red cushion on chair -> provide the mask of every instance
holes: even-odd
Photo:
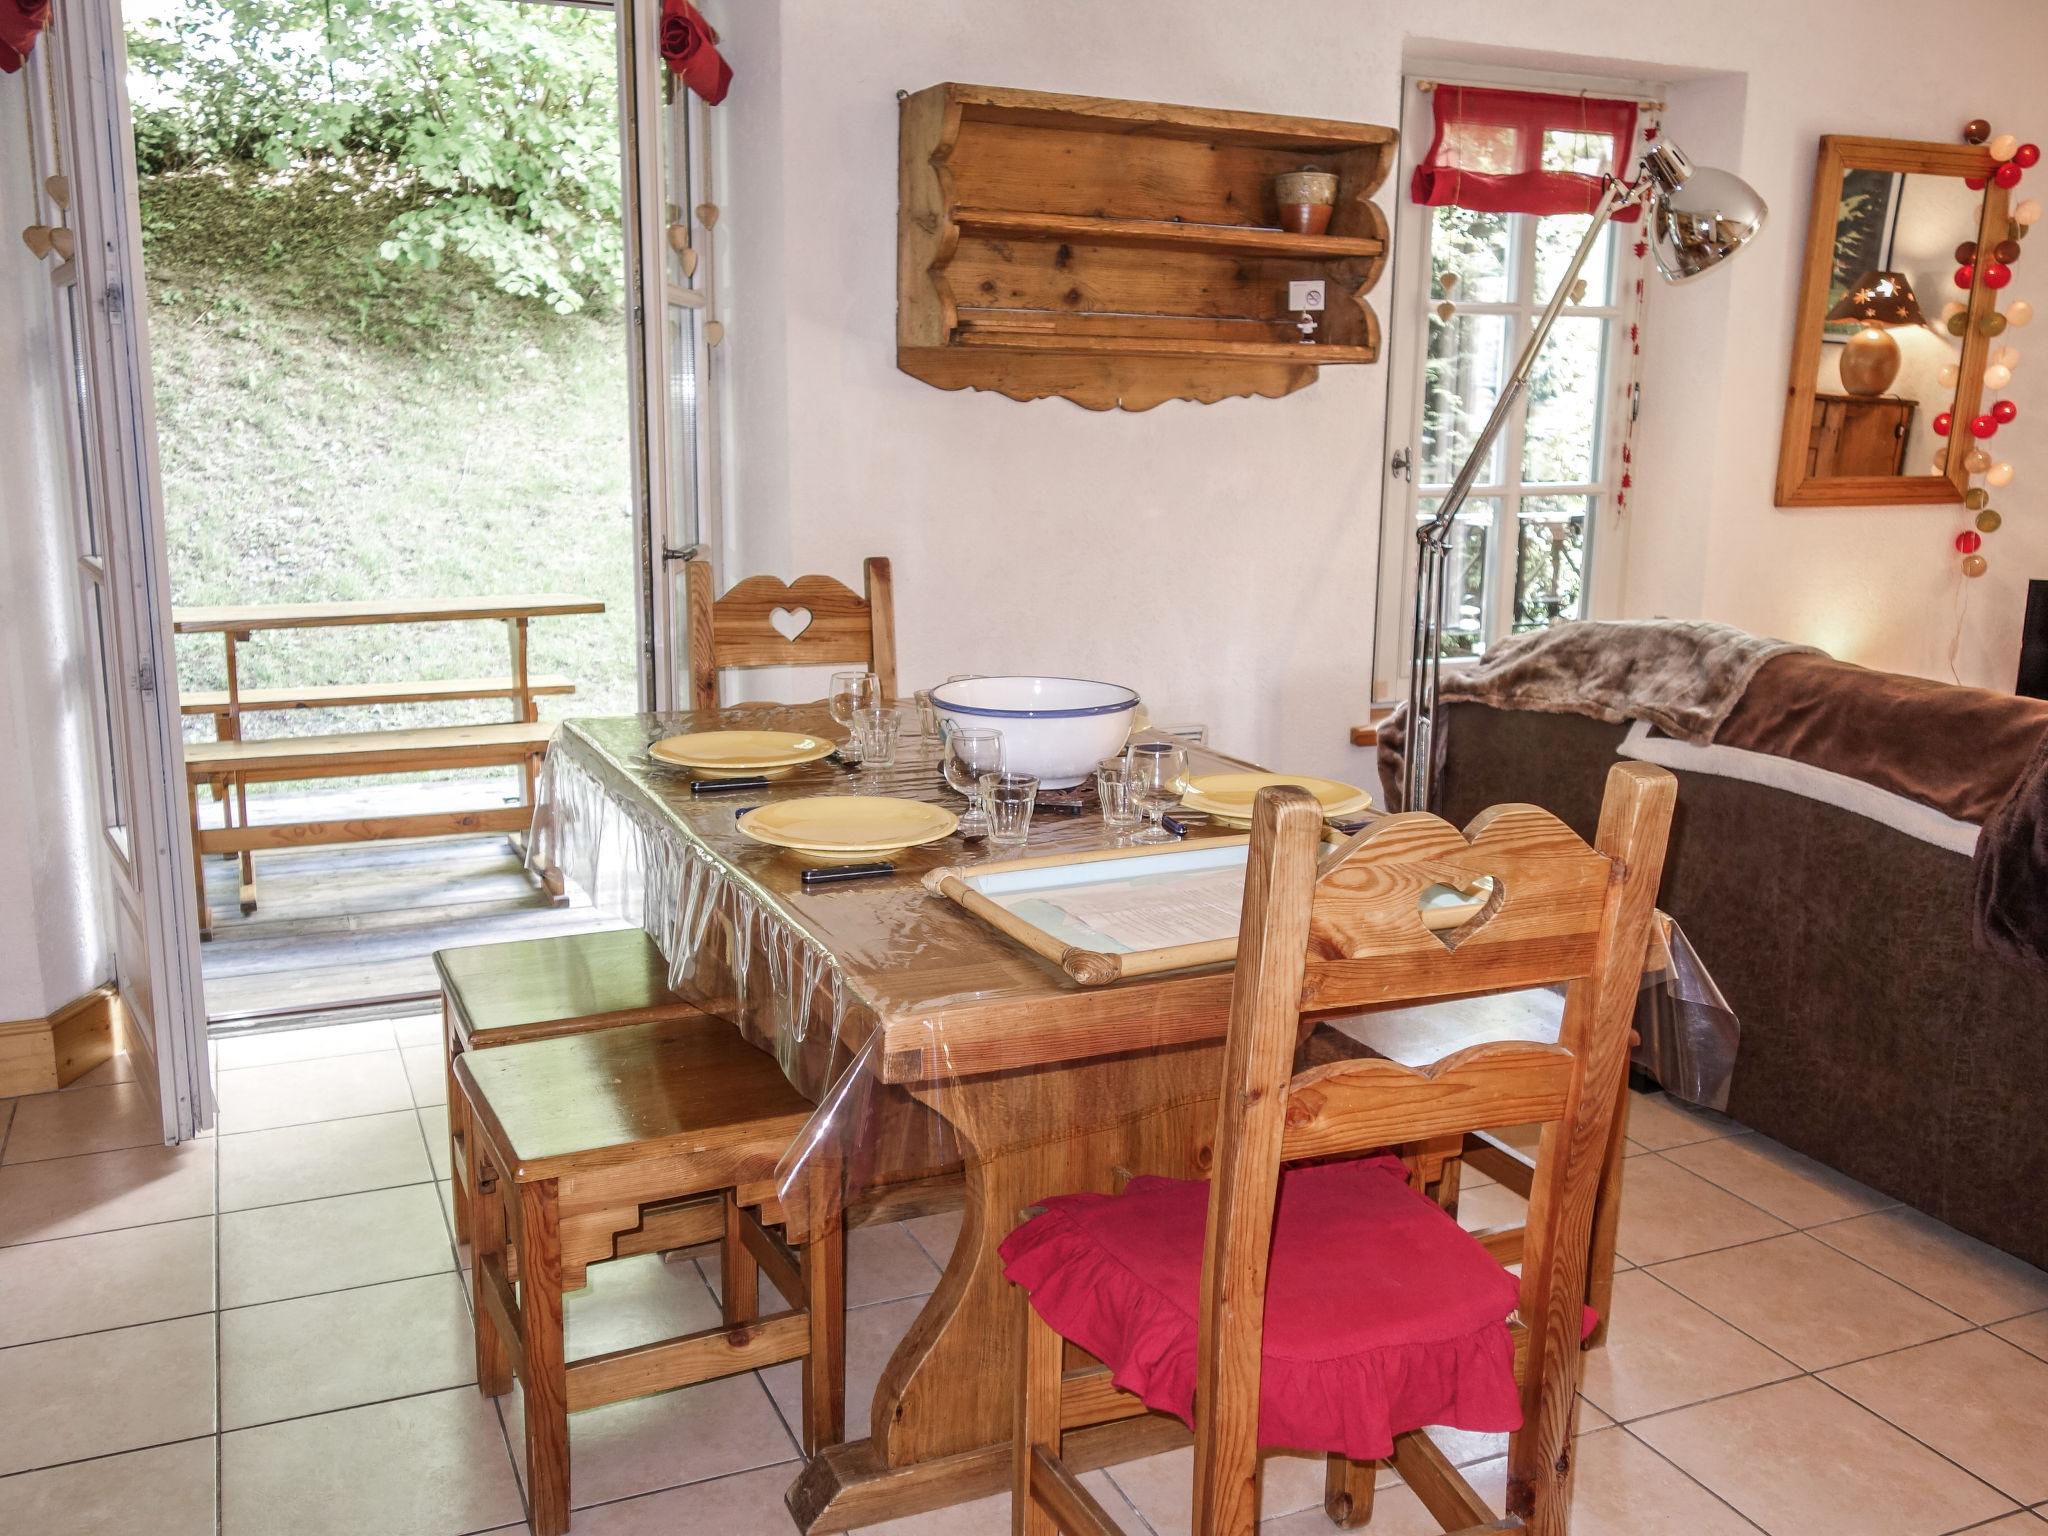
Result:
[[[1506,1320],[1519,1303],[1516,1279],[1434,1203],[1412,1191],[1399,1158],[1382,1157],[1292,1169],[1283,1174],[1268,1283],[1260,1405],[1260,1443],[1371,1460],[1391,1455],[1393,1435],[1430,1424],[1494,1433],[1520,1427],[1521,1411]],[[1118,1196],[1081,1194],[1055,1198],[1001,1245],[1006,1271],[1053,1329],[1107,1363],[1117,1386],[1191,1424],[1196,1371],[1200,1278],[1209,1184],[1143,1177]]]

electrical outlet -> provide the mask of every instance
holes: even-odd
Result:
[[[1310,280],[1306,281],[1289,281],[1288,309],[1300,311],[1319,312],[1324,309],[1325,284],[1321,281]]]

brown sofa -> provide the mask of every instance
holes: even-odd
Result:
[[[1854,813],[1783,790],[1681,769],[1678,807],[1660,904],[1681,923],[1743,1027],[1728,1112],[1742,1123],[2020,1258],[2048,1268],[2048,977],[1977,952],[1971,941],[1972,861]],[[1441,788],[1443,813],[1458,824],[1497,801],[1528,800],[1555,811],[1585,837],[1593,836],[1603,778],[1628,727],[1574,715],[1530,713],[1455,701],[1444,706],[1448,743]]]

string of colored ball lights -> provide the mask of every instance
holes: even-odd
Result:
[[[2008,342],[1991,346],[2010,328],[2024,328],[2033,318],[2033,306],[2022,298],[2007,302],[2002,312],[1997,307],[2000,294],[2010,285],[2026,233],[2043,214],[2039,200],[2026,197],[2010,209],[2006,236],[1982,251],[1976,240],[1966,241],[1956,249],[1955,284],[1968,297],[1979,281],[1992,295],[1992,306],[1977,317],[1976,328],[1987,340],[1980,411],[1960,425],[1949,410],[1937,414],[1930,423],[1935,434],[1949,440],[1935,456],[1935,470],[1947,473],[1952,452],[1963,450],[1962,466],[1973,480],[1981,476],[1983,483],[1969,485],[1964,502],[1973,524],[1953,536],[1962,575],[1971,579],[1984,575],[1990,562],[1981,552],[1985,537],[2002,526],[2002,513],[1992,506],[1991,492],[2011,486],[2016,474],[2012,462],[1997,457],[1989,446],[2003,427],[2018,419],[2018,406],[2004,395],[2021,360],[2019,350]],[[2010,134],[1993,134],[1989,122],[1977,118],[1963,128],[1964,142],[1985,147],[1994,166],[1987,176],[1965,178],[1965,185],[1976,192],[1993,183],[2010,191],[2041,158],[2040,147]],[[1949,334],[1965,338],[1971,326],[1967,302],[1950,302],[1943,311]],[[1939,381],[1953,387],[1960,377],[1960,364],[1944,365]]]

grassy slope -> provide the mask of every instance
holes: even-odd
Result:
[[[177,603],[285,601],[549,591],[586,593],[608,604],[603,616],[536,620],[532,664],[576,679],[577,697],[543,702],[547,714],[610,712],[634,707],[633,558],[627,475],[627,406],[622,328],[617,313],[562,317],[495,292],[474,268],[398,274],[371,261],[385,223],[402,205],[341,175],[275,191],[201,174],[145,179],[142,195],[156,389],[174,594]],[[505,632],[491,624],[317,630],[263,635],[240,649],[244,686],[505,673]],[[262,735],[504,717],[501,704],[264,716]],[[180,641],[180,681],[186,688],[223,686],[222,646],[214,636]]]

